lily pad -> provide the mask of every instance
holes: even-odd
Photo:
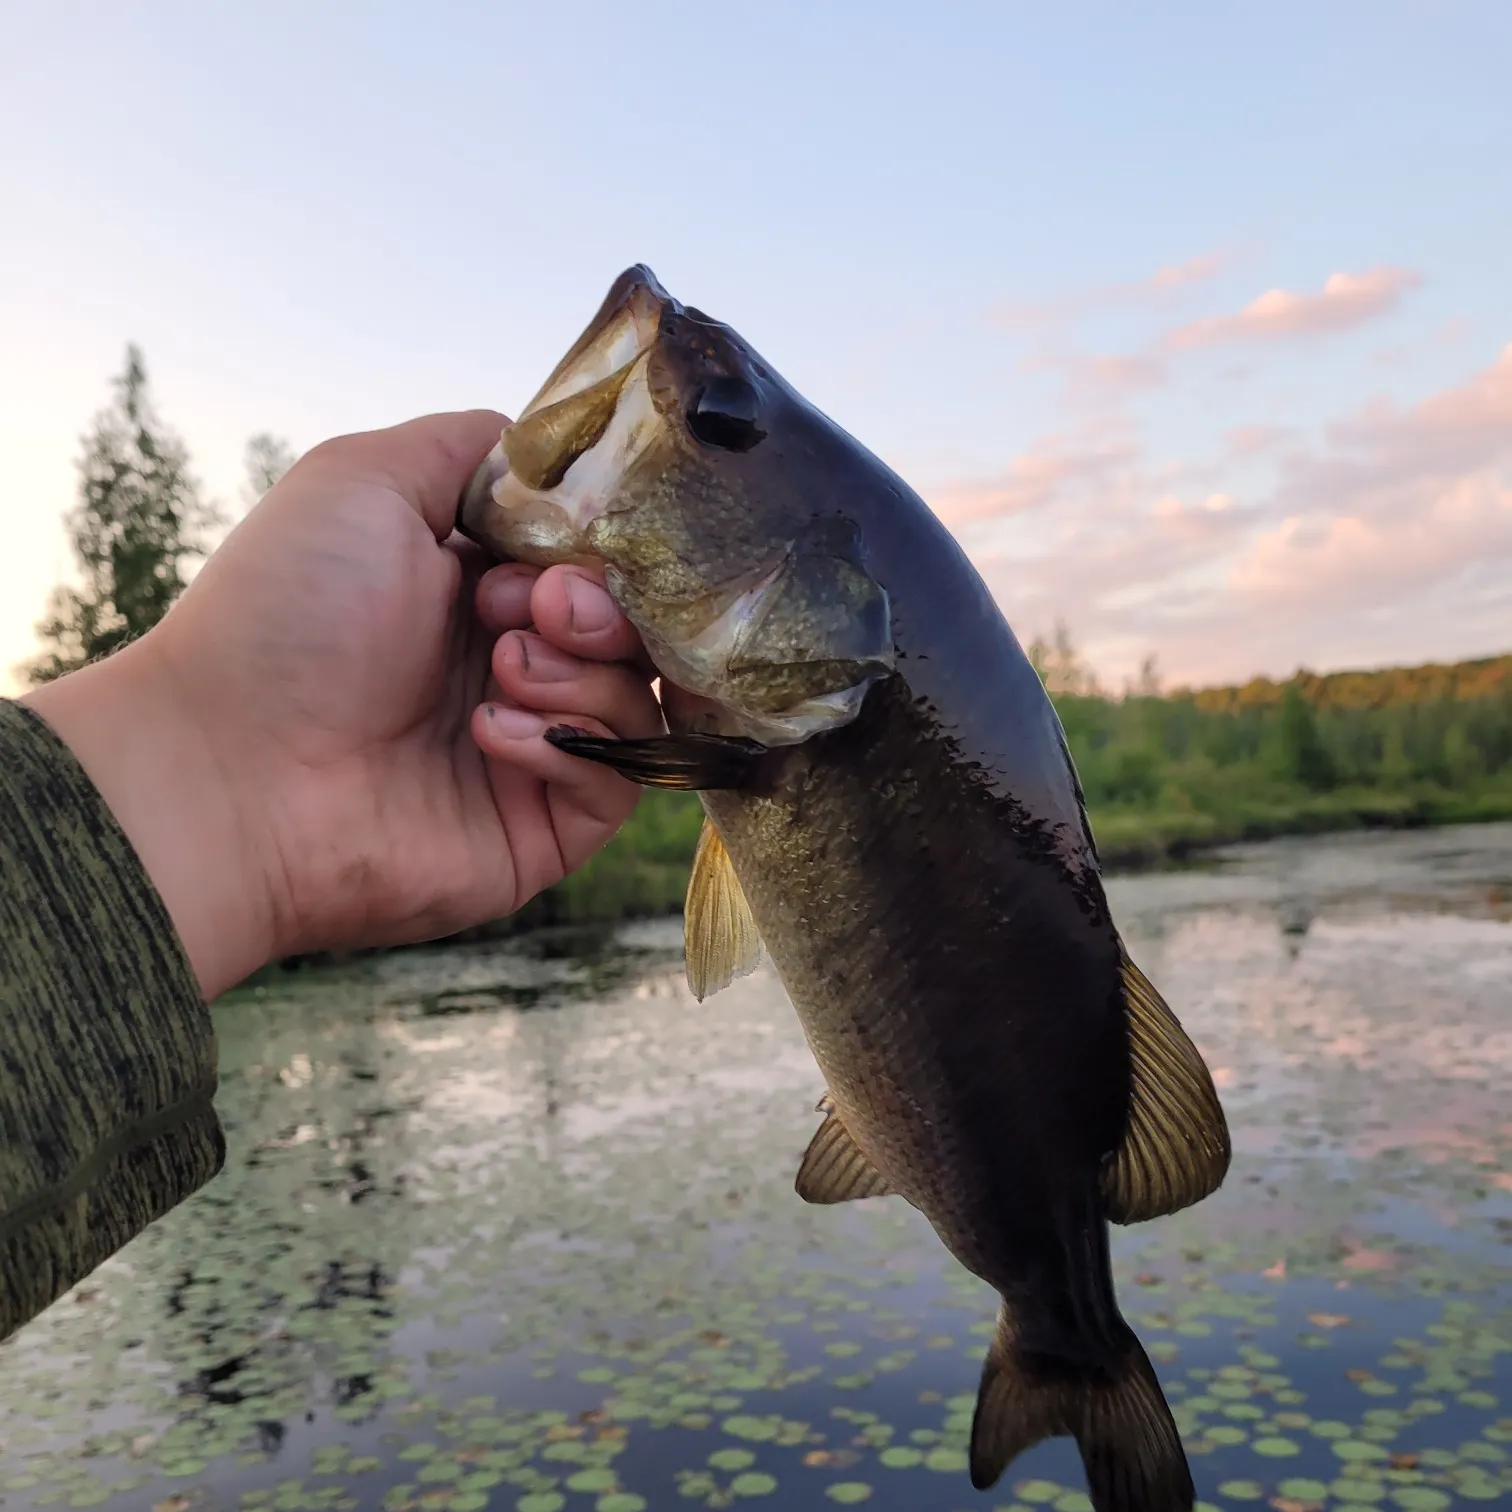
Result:
[[[707,1462],[715,1469],[730,1472],[742,1470],[754,1463],[756,1457],[751,1451],[733,1448],[717,1450],[710,1454]]]
[[[1263,1456],[1274,1458],[1292,1457],[1301,1453],[1300,1448],[1294,1441],[1281,1437],[1266,1437],[1253,1440],[1250,1445],[1252,1451]]]
[[[776,1477],[764,1472],[750,1471],[735,1476],[730,1485],[731,1494],[742,1497],[752,1497],[768,1495],[775,1491],[778,1483]]]

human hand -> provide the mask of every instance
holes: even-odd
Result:
[[[646,675],[630,664],[639,642],[604,590],[583,568],[486,567],[469,545],[449,540],[457,497],[505,423],[490,411],[435,416],[325,443],[307,454],[230,535],[158,627],[114,656],[37,690],[26,699],[73,749],[131,839],[173,917],[207,999],[275,957],[306,951],[429,939],[513,911],[605,844],[634,806],[639,790],[603,767],[565,756],[542,737],[558,721],[625,738],[658,733],[663,723]]]

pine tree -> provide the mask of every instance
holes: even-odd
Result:
[[[184,444],[155,417],[141,351],[133,344],[127,348],[124,370],[114,381],[115,401],[97,415],[80,459],[78,500],[66,521],[79,571],[79,586],[59,585],[52,593],[48,616],[37,628],[43,651],[24,671],[33,683],[45,682],[110,653],[156,625],[185,586],[185,565],[207,553],[206,533],[220,520],[218,512],[203,501]]]

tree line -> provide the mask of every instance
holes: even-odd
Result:
[[[122,370],[112,381],[113,399],[96,416],[81,445],[76,502],[64,518],[78,580],[53,587],[44,619],[37,626],[40,653],[19,671],[33,685],[55,678],[106,655],[151,629],[182,591],[194,564],[208,554],[216,531],[228,523],[225,509],[205,497],[183,441],[155,414],[144,357],[136,345],[128,345]],[[292,447],[280,437],[261,432],[247,442],[244,502],[255,503],[294,462]]]
[[[1512,654],[1459,663],[1256,679],[1230,686],[1164,691],[1153,657],[1130,684],[1116,693],[1103,688],[1063,624],[1028,648],[1064,724],[1105,864],[1157,860],[1199,844],[1301,830],[1468,819],[1512,818]],[[79,579],[56,588],[38,632],[42,650],[24,671],[33,682],[46,680],[108,653],[154,625],[185,586],[193,564],[207,553],[225,512],[205,500],[184,444],[154,413],[142,353],[131,346],[109,403],[83,440],[76,502],[66,519]],[[615,842],[512,924],[657,912],[678,905],[702,815],[690,795],[649,794]],[[271,487],[294,460],[287,442],[264,432],[247,443],[245,501],[251,504]]]

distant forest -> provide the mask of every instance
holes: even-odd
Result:
[[[1162,692],[1152,663],[1119,695],[1103,690],[1064,627],[1027,648],[1060,714],[1082,782],[1104,867],[1157,864],[1221,841],[1327,829],[1512,818],[1512,655],[1452,664],[1255,680],[1236,686]],[[57,586],[39,634],[39,656],[20,671],[33,683],[62,675],[151,628],[182,588],[188,564],[206,554],[222,511],[202,498],[184,444],[154,414],[143,355],[131,345],[108,406],[96,416],[80,457],[78,499],[66,519],[79,581]],[[618,837],[586,866],[512,918],[470,933],[486,936],[551,922],[598,921],[680,908],[702,814],[694,795],[648,793]],[[248,443],[246,504],[265,494],[295,457],[288,443],[264,432]]]
[[[1257,678],[1240,685],[1160,692],[1150,667],[1137,684],[1119,695],[1101,690],[1063,630],[1053,643],[1037,642],[1029,649],[1059,711],[1084,789],[1104,868],[1161,864],[1215,843],[1287,833],[1512,818],[1512,655],[1449,664],[1323,674],[1302,671],[1286,681]],[[581,871],[532,905],[516,925],[622,917],[679,908],[702,811],[692,795],[649,793],[616,841]]]

